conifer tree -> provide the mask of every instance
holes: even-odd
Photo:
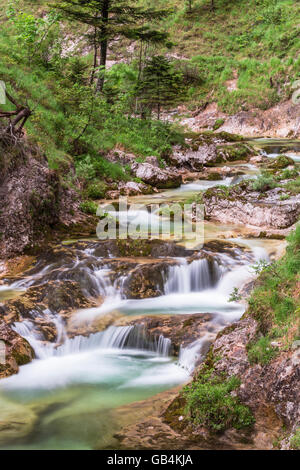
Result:
[[[182,98],[183,90],[183,80],[182,73],[175,70],[169,59],[162,56],[154,56],[146,62],[145,68],[143,70],[143,76],[140,82],[137,86],[137,94],[144,106],[151,111],[156,109],[158,119],[160,119],[162,106],[163,107],[167,108],[175,104]]]
[[[91,35],[94,45],[94,66],[96,66],[97,60],[97,48],[100,47],[100,72],[98,78],[96,87],[97,91],[102,91],[104,82],[104,74],[106,66],[109,43],[114,39],[121,37],[131,37],[146,20],[152,22],[162,18],[169,14],[170,10],[158,10],[154,8],[143,8],[136,5],[136,0],[64,0],[54,4],[56,8],[63,12],[66,17],[70,19],[90,26],[93,31]]]

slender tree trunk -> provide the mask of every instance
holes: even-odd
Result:
[[[211,0],[211,10],[214,10],[215,8],[214,0]]]
[[[142,74],[142,66],[143,48],[143,41],[142,39],[140,43],[139,60],[138,72],[137,85],[141,84],[140,83]],[[135,112],[137,115],[138,109],[138,97],[137,95],[135,102]]]
[[[97,33],[97,28],[95,26],[94,31],[93,45],[94,47],[94,56],[93,67],[91,76],[90,80],[90,84],[92,85],[94,81],[95,75],[95,71],[97,67],[98,53]]]
[[[107,28],[109,20],[109,12],[110,0],[103,1],[101,13],[102,26],[100,29],[100,36],[101,40],[100,45],[100,71],[98,79],[96,88],[96,92],[102,92],[104,84],[104,77],[106,66],[108,45]]]

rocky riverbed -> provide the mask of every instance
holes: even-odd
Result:
[[[0,399],[6,412],[1,414],[1,446],[5,448],[154,448],[271,448],[275,439],[282,439],[282,422],[292,432],[298,421],[299,396],[294,392],[298,378],[297,350],[285,352],[267,367],[251,366],[247,353],[248,344],[257,332],[255,320],[242,316],[247,308],[246,302],[256,276],[251,266],[279,258],[284,245],[280,239],[293,228],[299,216],[299,196],[296,190],[298,167],[289,159],[272,160],[255,145],[239,137],[222,132],[216,135],[205,132],[187,135],[185,147],[175,148],[161,169],[161,162],[153,157],[138,163],[133,156],[117,151],[107,157],[113,161],[126,162],[139,182],[124,183],[108,191],[107,197],[113,199],[122,194],[130,196],[130,201],[144,204],[130,222],[137,225],[147,219],[152,202],[203,203],[206,216],[204,246],[191,246],[184,240],[69,240],[62,243],[58,220],[53,222],[57,235],[50,240],[43,236],[43,250],[32,250],[39,236],[33,227],[30,237],[30,253],[2,261],[0,293],[1,337],[6,349],[6,362],[0,366]],[[242,403],[252,409],[258,408],[255,427],[240,434],[228,428],[223,434],[212,434],[205,428],[194,428],[187,422],[178,391],[166,391],[195,378],[212,358],[221,356],[215,366],[217,372],[240,377],[241,385],[237,393]],[[71,236],[84,229],[84,216],[74,207]],[[261,185],[260,170],[268,170],[273,178]],[[78,424],[84,418],[86,431],[81,433]],[[14,237],[9,235],[10,242],[2,246],[13,247]],[[154,218],[161,221],[165,214],[159,211]],[[20,205],[21,213],[31,210]]]

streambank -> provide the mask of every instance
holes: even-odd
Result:
[[[185,119],[181,122],[194,131],[213,129],[218,125],[220,131],[224,131],[250,137],[258,137],[265,136],[279,138],[299,138],[300,134],[300,126],[299,115],[300,105],[292,102],[292,100],[288,100],[266,110],[256,109],[243,110],[230,116],[220,111],[215,103],[208,104],[204,110],[195,111],[192,116]]]
[[[145,242],[141,245],[128,242],[121,244],[90,241],[58,246],[37,258],[22,275],[6,281],[10,290],[24,289],[17,298],[5,301],[2,312],[11,328],[29,342],[34,349],[36,358],[30,363],[21,367],[19,373],[0,381],[0,394],[5,410],[13,409],[24,418],[18,429],[9,430],[8,422],[10,414],[2,415],[7,431],[2,430],[1,447],[8,448],[104,448],[113,446],[116,441],[113,437],[125,422],[125,413],[122,418],[115,409],[144,399],[188,381],[193,368],[202,361],[211,342],[221,328],[240,317],[245,307],[237,302],[228,303],[228,298],[233,287],[252,277],[249,266],[264,253],[235,243],[222,241],[209,242],[204,246],[203,255],[170,242]],[[153,258],[155,251],[167,253],[163,294],[157,297],[127,299],[122,281],[133,274],[139,266],[156,264]],[[69,330],[69,320],[73,317],[80,321],[78,329]],[[85,432],[79,427],[84,416]],[[213,256],[214,265],[213,271],[209,261]],[[117,269],[122,261],[123,270]],[[60,283],[60,296],[56,290]],[[82,300],[90,303],[81,305]],[[139,319],[132,317],[139,314]]]

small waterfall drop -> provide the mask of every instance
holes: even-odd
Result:
[[[222,274],[220,267],[216,261],[211,261],[205,258],[203,259],[195,260],[190,263],[183,259],[180,265],[172,266],[170,267],[165,284],[165,294],[199,292],[203,290],[208,289],[216,285]]]
[[[181,347],[179,352],[178,365],[184,369],[190,374],[194,371],[195,367],[203,360],[209,348],[209,346],[214,339],[215,335],[207,332],[204,336],[185,347]]]

